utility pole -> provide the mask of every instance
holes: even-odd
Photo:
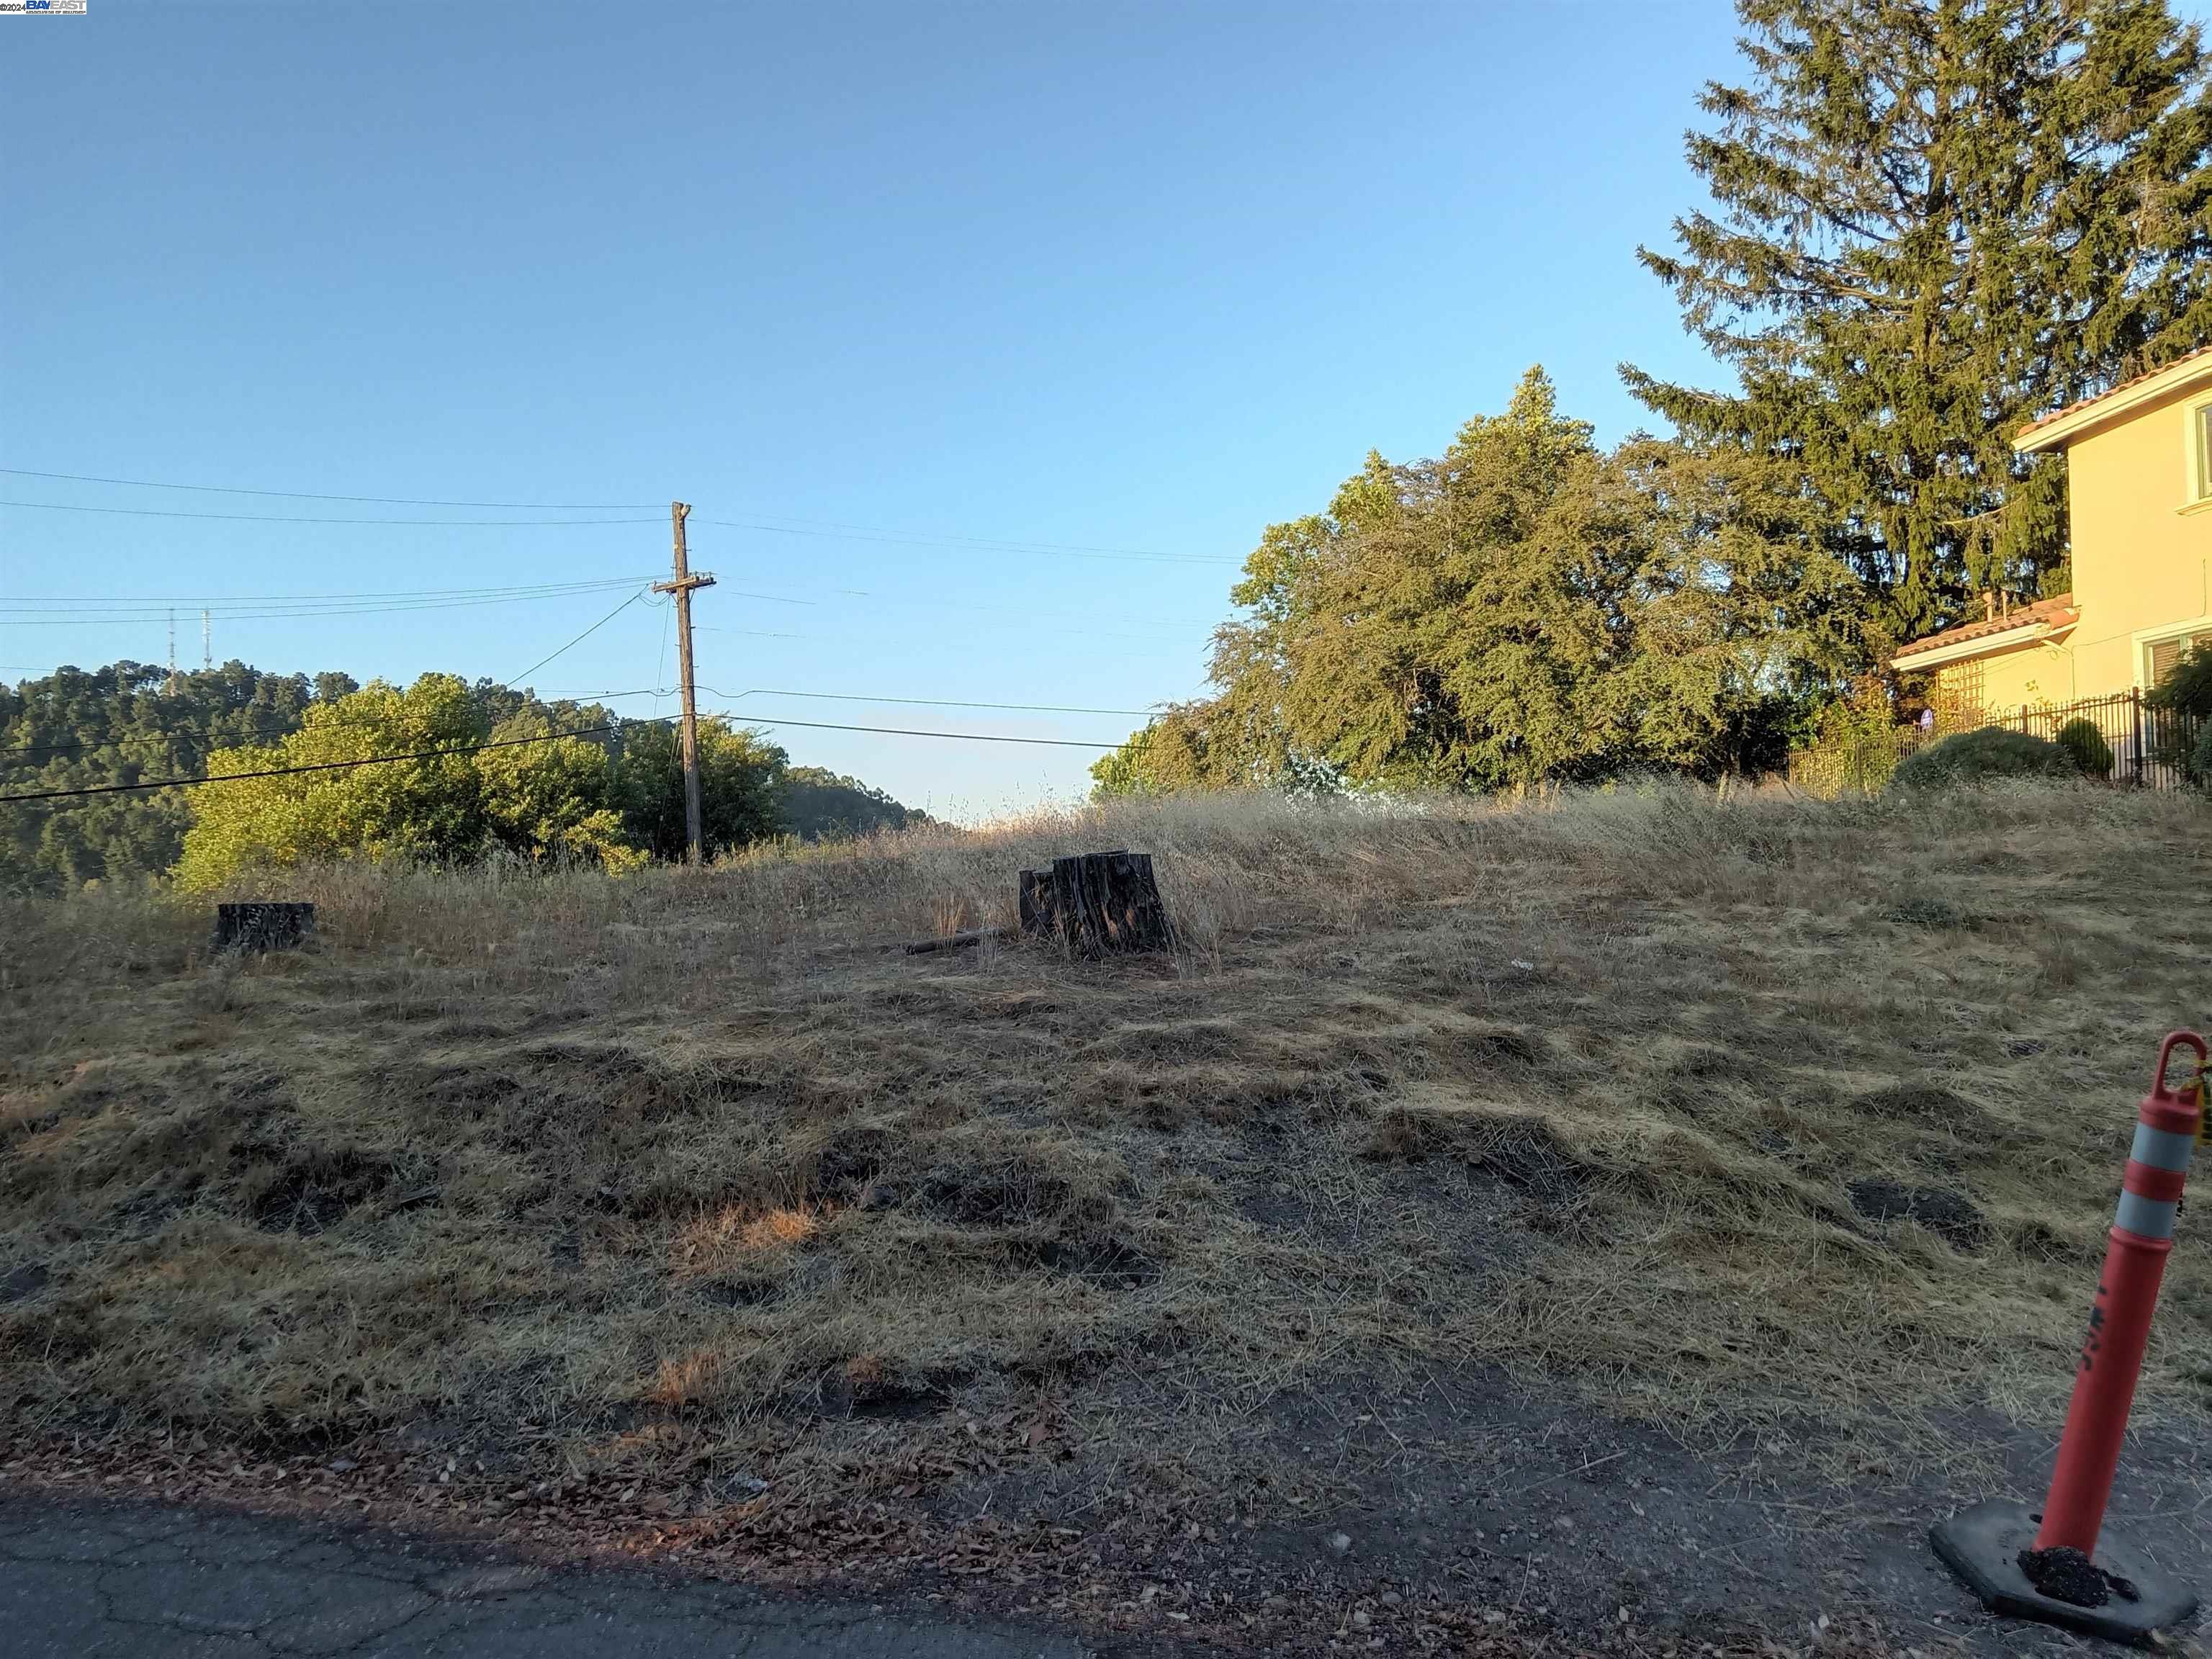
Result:
[[[654,586],[653,591],[672,593],[676,609],[681,694],[681,755],[684,777],[688,862],[696,866],[704,860],[690,598],[693,589],[714,585],[715,578],[706,573],[695,574],[689,570],[685,523],[690,507],[678,501],[671,503],[673,551],[673,580]]]

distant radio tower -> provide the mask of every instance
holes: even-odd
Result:
[[[167,664],[168,674],[167,690],[173,693],[175,690],[177,679],[175,623],[173,608],[167,612]]]
[[[211,624],[210,610],[204,609],[202,617],[204,670],[212,671],[211,643]]]

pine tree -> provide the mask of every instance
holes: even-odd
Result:
[[[1738,0],[1750,86],[1709,85],[1700,102],[1717,129],[1688,135],[1687,156],[1717,205],[1676,222],[1680,251],[1640,257],[1679,296],[1687,328],[1736,374],[1739,390],[1705,392],[1622,368],[1630,387],[1695,447],[1782,462],[1780,493],[1867,585],[1865,659],[1951,617],[1983,586],[2031,592],[2066,559],[2063,462],[2015,457],[2009,440],[2025,421],[2212,341],[2212,113],[2197,29],[2177,21],[2164,0]]]

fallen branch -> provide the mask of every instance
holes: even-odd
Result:
[[[1002,926],[970,930],[953,934],[908,942],[902,946],[906,954],[917,955],[959,949],[978,945],[986,939],[1013,938],[1019,931],[1017,927]]]

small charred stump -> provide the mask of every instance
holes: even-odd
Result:
[[[1173,932],[1157,885],[1150,854],[1115,851],[1056,859],[1048,869],[1022,871],[1019,880],[1020,931],[1054,938],[1070,951],[1090,957],[1115,953],[1167,951],[1173,948]]]
[[[219,903],[213,943],[216,951],[260,951],[295,949],[304,945],[313,931],[313,904],[307,902],[260,902]]]

